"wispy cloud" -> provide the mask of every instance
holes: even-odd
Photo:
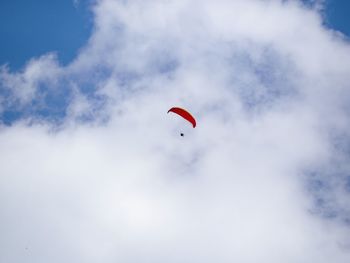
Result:
[[[350,262],[349,224],[350,220],[349,202],[349,91],[350,61],[349,44],[338,34],[324,27],[318,9],[310,8],[298,1],[191,1],[185,0],[125,1],[103,0],[94,4],[94,29],[90,39],[73,62],[63,68],[52,54],[32,59],[20,72],[11,72],[3,65],[0,75],[1,112],[17,110],[21,116],[9,126],[2,125],[0,131],[0,201],[1,217],[0,261],[13,262],[208,262]],[[198,125],[195,129],[165,113],[173,105],[187,107],[197,118]],[[61,112],[54,118],[49,117],[57,110]],[[185,137],[178,136],[185,129]]]

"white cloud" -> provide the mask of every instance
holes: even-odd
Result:
[[[21,72],[11,73],[3,69],[0,80],[24,106],[40,95],[39,82],[49,83],[48,93],[68,87],[68,106],[63,124],[58,127],[44,121],[28,125],[25,118],[10,127],[2,126],[0,132],[0,201],[1,217],[0,261],[11,262],[249,262],[348,262],[350,258],[349,219],[349,110],[347,105],[349,94],[349,45],[338,35],[322,26],[320,15],[313,9],[306,8],[297,1],[164,1],[123,1],[101,0],[94,7],[95,22],[93,34],[77,58],[68,67],[60,67],[51,55],[34,60]],[[173,105],[185,106],[197,117],[198,127],[194,129],[166,111]],[[185,137],[178,136],[184,131]]]
[[[38,89],[43,85],[50,86],[54,86],[56,81],[62,73],[62,70],[59,66],[55,54],[48,54],[35,59],[30,60],[25,66],[21,72],[11,73],[6,66],[2,66],[0,70],[0,79],[2,88],[8,91],[11,95],[12,100],[10,104],[17,103],[16,107],[20,107],[31,102],[34,99],[39,96],[37,93]]]

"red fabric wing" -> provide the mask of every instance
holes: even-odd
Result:
[[[187,111],[184,109],[178,107],[174,107],[170,109],[169,108],[168,113],[171,112],[175,113],[179,115],[191,123],[194,129],[196,126],[196,121],[194,117]]]

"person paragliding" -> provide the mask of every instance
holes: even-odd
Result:
[[[176,114],[180,116],[191,124],[194,129],[196,126],[196,121],[194,117],[186,110],[182,108],[178,107],[173,107],[168,110],[168,113],[171,112]],[[184,133],[180,133],[181,136],[184,137]]]

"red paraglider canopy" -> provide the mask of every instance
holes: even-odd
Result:
[[[196,126],[196,121],[194,117],[186,110],[182,108],[178,107],[173,107],[167,111],[169,112],[167,113],[171,112],[175,113],[179,115],[191,123],[194,129]]]

